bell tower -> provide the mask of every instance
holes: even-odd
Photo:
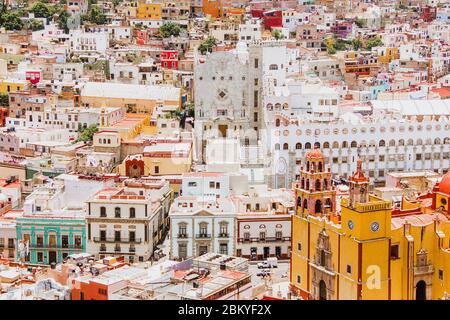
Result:
[[[368,194],[369,180],[364,174],[362,167],[362,160],[358,158],[357,164],[357,168],[355,172],[349,180],[350,188],[349,193],[350,191],[350,207],[354,207],[356,203],[368,203]]]
[[[315,147],[314,150],[307,152],[305,161],[301,167],[299,180],[297,181],[295,190],[296,194],[297,214],[305,217],[309,215],[323,215],[327,216],[335,212],[335,200],[336,192],[331,183],[331,171],[329,167],[325,165],[325,158],[323,154],[319,149]]]

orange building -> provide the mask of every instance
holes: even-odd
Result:
[[[222,0],[204,0],[203,2],[202,11],[204,15],[211,15],[212,17],[217,18],[223,15],[223,9]]]

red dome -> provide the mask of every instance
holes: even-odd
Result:
[[[324,158],[323,154],[316,146],[313,150],[306,153],[306,158],[309,159],[320,159]]]
[[[439,184],[439,191],[446,194],[450,195],[450,171],[443,176]]]

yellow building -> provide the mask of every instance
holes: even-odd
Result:
[[[308,153],[306,157],[306,170],[301,169],[300,180],[294,185],[297,201],[297,209],[292,221],[291,292],[305,299],[371,300],[376,299],[445,299],[450,289],[450,247],[450,212],[448,206],[450,195],[450,173],[445,176],[432,194],[424,196],[432,199],[433,205],[427,209],[420,200],[403,199],[402,208],[393,210],[390,202],[368,194],[368,180],[362,171],[362,162],[358,160],[358,168],[349,181],[351,194],[341,202],[341,215],[334,213],[335,203],[328,201],[333,199],[334,188],[329,185],[329,172],[324,165],[324,157],[318,149]]]
[[[379,54],[378,61],[383,64],[385,64],[389,63],[393,60],[400,59],[399,48],[395,47],[385,47],[387,48],[382,48],[380,53]]]
[[[192,163],[192,141],[188,140],[186,141],[176,138],[172,139],[167,139],[150,141],[144,148],[142,154],[136,154],[127,156],[118,168],[118,174],[139,178],[143,176],[155,176],[178,175],[188,172],[190,172]]]
[[[26,88],[27,84],[27,82],[22,80],[10,80],[4,79],[6,80],[0,80],[0,94],[6,94],[10,92],[22,91]]]
[[[137,10],[137,14],[136,14],[138,19],[145,19],[160,20],[162,17],[162,7],[160,3],[151,3],[139,2],[138,5]]]

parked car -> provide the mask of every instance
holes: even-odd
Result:
[[[278,264],[278,259],[276,257],[272,257],[268,258],[260,263],[259,262],[257,266],[259,269],[266,268],[276,268],[278,267],[277,262]]]

